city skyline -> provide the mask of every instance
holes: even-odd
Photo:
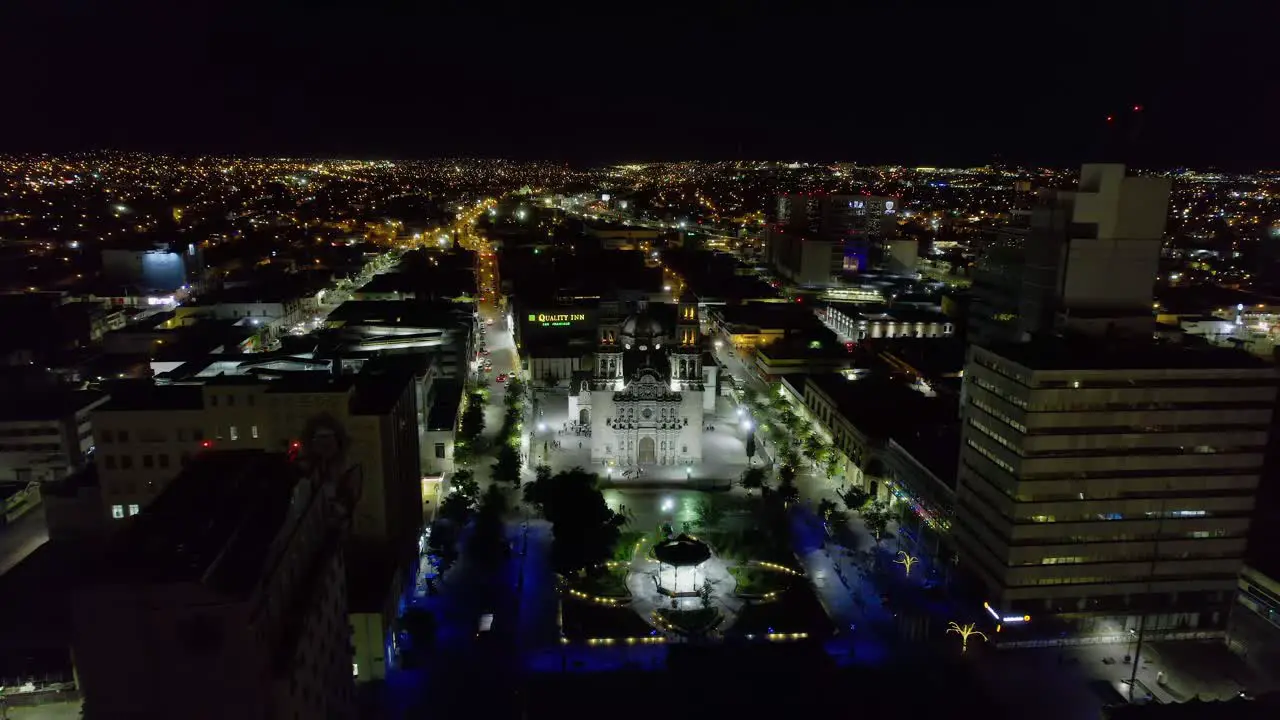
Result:
[[[1,39],[11,65],[25,70],[11,78],[10,96],[25,99],[22,112],[5,116],[0,151],[72,151],[107,147],[164,153],[370,157],[503,156],[595,165],[626,161],[760,157],[817,161],[835,157],[862,164],[973,166],[993,161],[1070,166],[1087,159],[1107,118],[1138,104],[1146,114],[1142,152],[1130,165],[1254,168],[1280,165],[1280,153],[1257,145],[1276,100],[1266,94],[1261,21],[1215,6],[1214,12],[1177,5],[1138,3],[1119,8],[1046,11],[1005,4],[976,14],[961,8],[816,10],[759,3],[732,15],[687,10],[610,20],[596,12],[493,7],[487,14],[450,6],[406,12],[295,7],[279,3],[242,12],[199,1],[174,8],[148,2],[109,11],[56,2],[12,10]]]

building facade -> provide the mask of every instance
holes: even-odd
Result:
[[[363,468],[365,489],[353,518],[353,536],[410,545],[424,519],[415,385],[410,374],[373,377],[334,376],[324,373],[305,373],[300,376],[271,382],[251,377],[202,378],[200,384],[156,386],[118,394],[93,414],[96,458],[108,523],[141,513],[194,456],[225,450],[254,449],[284,452],[297,447],[305,422],[316,413],[325,413],[341,422],[353,439],[349,460]]]
[[[106,394],[90,391],[48,392],[6,395],[0,402],[0,481],[47,482],[64,478],[85,464],[93,448],[91,418],[93,411],[108,401]]]
[[[193,718],[354,718],[353,673],[342,548],[352,503],[359,490],[359,475],[334,472],[342,463],[330,462],[328,446],[336,445],[333,436],[308,440],[296,460],[282,453],[244,452],[221,453],[194,464],[163,492],[146,514],[111,539],[100,574],[75,594],[73,650],[86,716],[98,718],[174,717]]]
[[[661,310],[672,306],[649,306],[622,320],[608,313],[601,320],[594,368],[588,377],[585,373],[572,381],[578,385],[570,395],[570,416],[591,427],[591,457],[594,462],[628,468],[658,465],[692,465],[702,462],[703,415],[709,410],[714,411],[716,371],[703,365],[705,350],[700,332],[697,303],[693,296],[686,296],[675,307],[675,326],[664,325]]]
[[[1170,632],[1223,627],[1242,560],[1276,397],[1277,370],[1240,352],[1208,348],[1180,348],[1150,344],[1115,346],[1100,338],[1047,340],[986,348],[970,345],[962,392],[962,439],[958,477],[956,538],[964,567],[985,587],[994,615],[1053,617],[1084,633],[1123,635],[1146,617],[1146,630]]]

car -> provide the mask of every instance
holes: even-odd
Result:
[[[504,374],[499,374],[496,379],[497,383],[502,383],[506,382],[507,378],[507,376],[504,372]]]
[[[488,356],[492,353],[486,349],[482,349],[478,352],[483,356]]]
[[[491,318],[485,321],[485,324],[490,326],[494,324],[494,320]]]

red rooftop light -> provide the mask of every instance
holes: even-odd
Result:
[[[208,440],[205,440],[201,442],[201,447],[205,448],[209,448],[212,446],[212,442]]]

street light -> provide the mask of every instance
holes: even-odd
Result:
[[[674,500],[669,497],[663,499],[661,506],[661,510],[664,512],[673,512],[675,505]]]
[[[958,634],[962,639],[962,653],[967,652],[967,644],[969,637],[975,635],[986,641],[988,638],[983,632],[975,630],[975,623],[971,623],[965,626],[960,626],[957,622],[951,621],[946,632],[949,634],[954,633]]]
[[[545,422],[539,422],[537,427],[539,432],[545,432],[547,426],[546,426]]]
[[[750,432],[754,427],[754,422],[749,418],[747,418],[742,421],[741,426],[744,431]]]

